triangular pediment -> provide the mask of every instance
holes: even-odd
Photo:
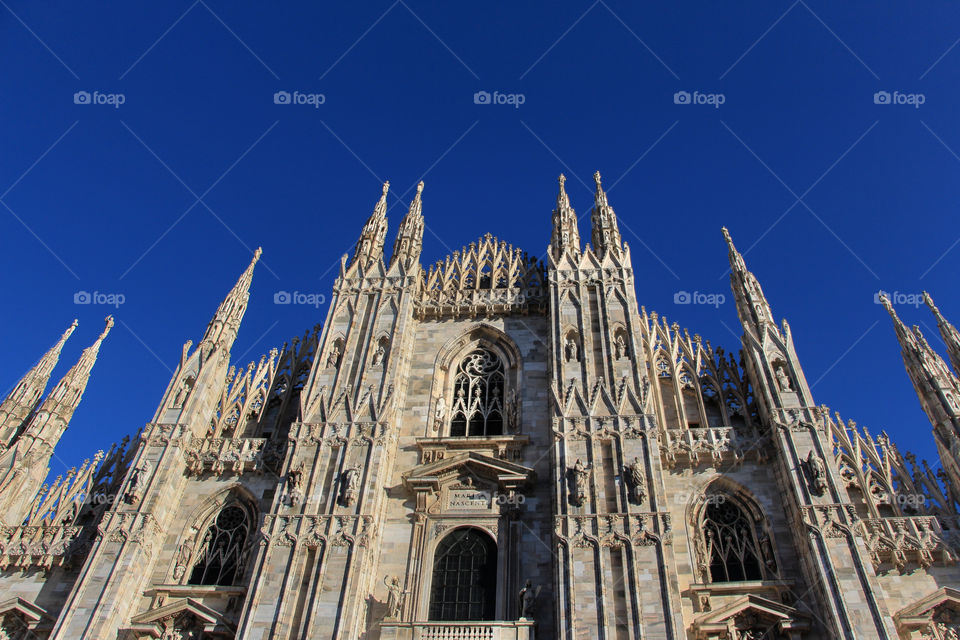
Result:
[[[27,624],[29,628],[33,628],[44,622],[51,623],[55,620],[48,615],[45,609],[20,597],[13,597],[0,603],[0,616],[11,613],[21,616]]]
[[[165,605],[134,616],[128,629],[150,634],[157,638],[161,637],[166,623],[170,620],[186,614],[192,615],[202,627],[205,633],[216,634],[232,635],[233,627],[225,620],[221,614],[192,598],[180,598]]]
[[[943,606],[960,613],[960,590],[949,587],[942,587],[901,610],[894,616],[899,626],[910,626],[923,623],[927,623],[937,609]]]
[[[435,491],[445,484],[454,482],[464,475],[483,480],[495,481],[498,486],[507,489],[515,489],[534,480],[535,474],[533,469],[522,465],[476,452],[471,451],[456,454],[430,463],[419,465],[403,474],[404,486],[410,490],[424,490]]]
[[[808,627],[807,617],[790,606],[752,594],[748,594],[733,601],[713,611],[704,614],[696,619],[693,626],[700,635],[718,632],[734,628],[739,620],[746,618],[755,618],[765,627],[770,628],[775,626],[780,629],[804,630]]]

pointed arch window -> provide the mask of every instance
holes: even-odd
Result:
[[[491,620],[495,619],[497,558],[496,545],[490,537],[475,528],[456,529],[440,541],[435,552],[429,616],[430,620],[444,621]]]
[[[472,350],[459,364],[454,379],[450,429],[450,436],[467,436],[502,435],[504,424],[504,362],[490,350],[483,348]]]
[[[707,503],[701,528],[703,537],[703,552],[708,566],[710,582],[732,582],[758,580],[764,579],[764,563],[770,570],[775,569],[770,541],[765,533],[758,539],[755,523],[735,501],[723,494],[706,496]]]
[[[237,501],[226,505],[210,524],[199,546],[199,555],[194,565],[188,584],[231,586],[243,573],[247,538],[252,528],[252,517],[248,510]]]

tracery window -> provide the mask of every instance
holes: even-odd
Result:
[[[480,348],[472,351],[462,360],[458,366],[454,380],[450,430],[450,436],[470,436],[499,435],[503,434],[504,412],[504,366],[502,360],[490,350]]]
[[[496,546],[489,536],[474,528],[456,529],[439,542],[435,553],[429,619],[441,621],[493,620],[495,616],[496,588]]]
[[[188,584],[232,586],[243,571],[244,551],[252,523],[249,513],[239,504],[235,502],[229,504],[222,509],[207,529],[200,546],[200,554],[195,563]]]
[[[702,528],[704,539],[704,551],[709,563],[710,582],[731,582],[763,579],[762,558],[768,555],[767,561],[772,563],[772,550],[769,546],[769,540],[764,540],[761,550],[754,529],[754,523],[734,501],[721,494],[708,496]]]

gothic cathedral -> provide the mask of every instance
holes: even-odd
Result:
[[[959,639],[960,630],[960,335],[927,297],[948,348],[952,371],[918,331],[904,326],[886,299],[908,374],[931,421],[941,463],[933,467],[815,403],[786,321],[780,323],[725,228],[733,293],[743,332],[739,353],[727,352],[638,305],[629,250],[597,173],[590,242],[584,246],[561,175],[550,244],[541,260],[488,234],[426,269],[421,266],[422,182],[386,256],[386,184],[351,257],[344,255],[325,322],[251,363],[231,363],[231,350],[245,312],[259,250],[217,310],[198,345],[189,340],[152,420],[133,436],[45,485],[51,454],[76,409],[113,320],[46,397],[44,391],[75,322],[0,404],[0,639],[189,640],[776,640]]]

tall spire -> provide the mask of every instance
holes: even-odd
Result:
[[[936,441],[943,465],[954,483],[960,483],[960,381],[954,376],[941,357],[931,348],[917,326],[909,330],[897,315],[890,301],[884,294],[879,299],[892,318],[906,369],[924,410],[932,424]]]
[[[209,323],[201,344],[211,348],[218,345],[229,351],[236,337],[249,300],[249,290],[252,280],[254,268],[262,253],[262,248],[258,248],[254,253],[253,258],[236,283],[219,307]]]
[[[936,317],[941,336],[947,347],[948,355],[954,371],[960,377],[960,333],[942,314],[934,302],[931,296],[927,292],[923,292],[923,296],[926,303]]]
[[[356,250],[353,262],[365,267],[371,262],[383,257],[383,251],[387,229],[387,222],[386,213],[387,207],[386,200],[390,182],[386,181],[383,186],[381,196],[376,205],[372,214],[364,226],[356,246]]]
[[[565,175],[559,174],[559,189],[556,206],[552,216],[552,223],[553,229],[551,243],[555,259],[559,260],[562,255],[569,250],[574,256],[580,253],[580,239],[576,214],[570,203],[569,198],[565,190]]]
[[[424,187],[424,182],[420,181],[417,186],[415,195],[412,201],[408,212],[400,224],[394,246],[393,253],[391,257],[391,265],[398,261],[407,267],[418,261],[421,253],[424,224],[422,209],[421,195]]]
[[[24,433],[36,440],[42,440],[51,446],[55,445],[63,431],[67,426],[81,400],[103,341],[115,324],[112,315],[105,318],[105,327],[94,343],[83,351],[78,361],[63,377],[44,400],[28,424]]]
[[[9,447],[19,431],[39,403],[53,370],[59,359],[63,346],[78,325],[76,318],[58,340],[22,378],[0,406],[0,448]]]
[[[600,174],[598,170],[594,175],[596,187],[595,202],[591,217],[592,227],[592,240],[594,251],[599,255],[603,255],[609,250],[619,253],[622,247],[621,236],[619,231],[615,212],[608,202],[607,197],[602,187]]]
[[[731,270],[731,284],[743,328],[752,327],[757,334],[762,326],[769,326],[776,332],[777,328],[768,302],[756,277],[747,269],[743,257],[736,248],[726,227],[722,227],[722,232],[727,243]]]

